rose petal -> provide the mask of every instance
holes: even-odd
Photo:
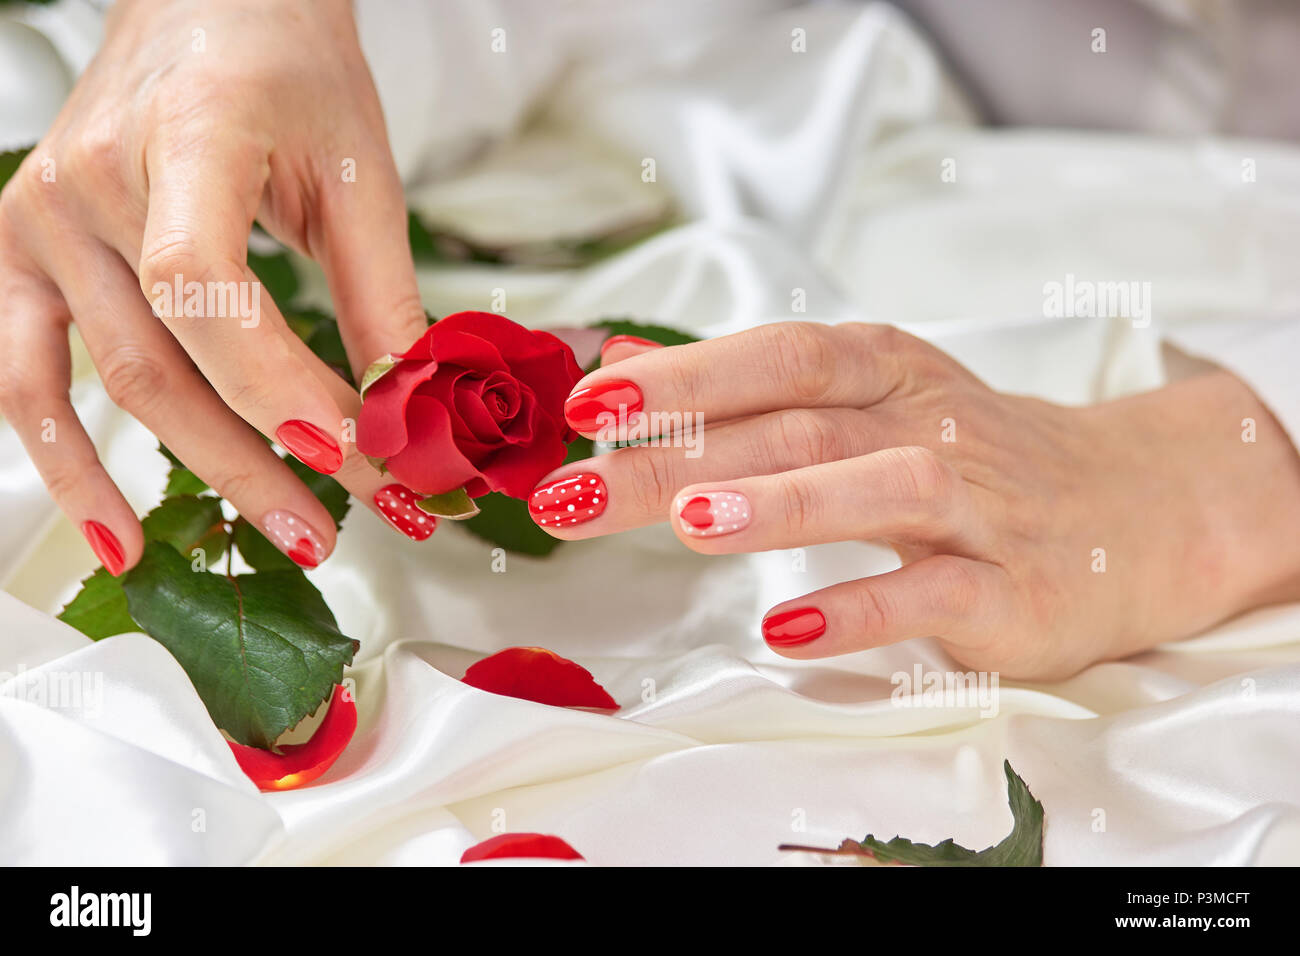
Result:
[[[363,454],[371,457],[386,458],[401,451],[408,443],[407,409],[410,398],[420,386],[434,376],[438,369],[437,363],[429,363],[401,362],[369,388],[357,419],[357,448]]]
[[[462,679],[466,684],[493,693],[555,706],[618,709],[618,704],[587,670],[575,663],[541,647],[515,647],[498,652],[471,665]]]
[[[387,459],[386,466],[393,478],[415,491],[425,495],[442,494],[460,487],[480,473],[458,449],[452,431],[448,409],[439,400],[416,393],[411,399],[407,414],[418,426],[406,447],[399,453]]]
[[[355,702],[344,685],[336,685],[325,717],[306,743],[282,745],[279,753],[228,741],[230,747],[242,770],[263,791],[296,789],[318,778],[330,768],[352,739],[357,725],[357,714]]]
[[[558,410],[576,382],[582,377],[582,371],[568,345],[549,332],[529,329],[499,314],[482,312],[461,312],[446,317],[433,326],[434,331],[442,326],[442,335],[452,331],[465,332],[491,341],[509,364],[509,369],[520,381],[533,387],[545,408],[554,407]],[[439,361],[448,361],[439,344]]]
[[[565,841],[557,836],[534,833],[507,833],[493,837],[465,850],[460,859],[461,864],[492,859],[543,858],[581,860],[585,859]]]
[[[487,447],[499,444],[505,439],[499,424],[485,404],[483,396],[469,388],[457,390],[454,394],[453,401],[454,407],[469,434],[480,443]]]
[[[558,428],[554,422],[538,413],[534,418],[535,429],[524,442],[503,446],[479,466],[485,480],[492,489],[518,499],[526,499],[542,478],[563,463],[567,450],[558,436]]]
[[[444,329],[431,340],[431,346],[440,364],[457,366],[485,373],[493,371],[506,371],[510,367],[497,343],[489,336],[478,334],[470,330]]]

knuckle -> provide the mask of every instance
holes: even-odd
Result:
[[[258,413],[267,411],[275,407],[275,398],[269,386],[259,381],[242,381],[223,386],[219,391],[226,405],[247,421],[256,418]]]
[[[897,618],[897,613],[887,596],[886,590],[867,580],[861,587],[855,589],[856,603],[856,613],[864,634],[869,638],[873,636],[890,633]]]
[[[84,487],[88,476],[100,466],[97,459],[86,461],[74,455],[44,468],[42,474],[44,483],[52,498],[57,502],[65,503],[76,499]]]
[[[912,503],[921,516],[944,517],[953,505],[957,488],[957,478],[951,467],[930,449],[918,446],[910,446],[897,449],[898,463],[898,475],[904,499]]]
[[[75,174],[79,177],[100,177],[113,174],[121,165],[123,158],[123,144],[117,121],[107,117],[93,119],[84,125],[71,143],[69,160]]]
[[[660,355],[667,364],[666,372],[669,383],[669,394],[677,396],[676,400],[679,408],[685,412],[694,412],[702,408],[700,400],[698,374],[696,370],[681,353],[673,350],[663,350]]]
[[[191,275],[199,268],[199,256],[193,240],[187,236],[176,235],[162,238],[144,250],[137,270],[142,291],[151,298],[156,294],[158,286],[170,287],[175,277]]]
[[[48,470],[44,478],[44,483],[52,498],[57,502],[66,501],[72,498],[83,479],[75,470],[65,465],[61,465]]]
[[[13,237],[21,237],[31,233],[33,225],[63,216],[63,198],[57,179],[50,181],[43,178],[46,174],[46,169],[42,164],[50,159],[43,154],[39,158],[34,150],[24,160],[10,178],[0,195],[0,212],[8,234]]]
[[[780,476],[777,491],[783,506],[785,523],[791,535],[797,539],[816,525],[820,508],[819,498],[808,485],[803,481],[785,476]]]
[[[239,470],[224,474],[213,485],[220,493],[222,497],[231,502],[237,510],[241,510],[241,506],[255,500],[260,487],[264,489],[265,481],[259,483],[251,472]]]
[[[834,384],[836,350],[828,327],[812,323],[783,323],[772,327],[773,342],[771,346],[780,385],[795,401],[805,405],[825,404]]]
[[[646,514],[666,514],[675,487],[668,461],[653,449],[628,449],[629,474],[633,499],[637,507]]]
[[[968,615],[976,609],[981,597],[982,589],[980,580],[972,564],[964,560],[952,560],[945,562],[943,574],[938,584],[941,590],[936,596],[936,606],[947,607],[954,616],[963,617]]]
[[[147,352],[132,344],[118,346],[102,358],[99,368],[104,387],[113,403],[126,410],[139,413],[152,408],[162,395],[166,394],[166,371],[161,362]]]
[[[167,232],[151,242],[143,252],[137,271],[142,291],[151,301],[161,287],[171,288],[178,276],[183,283],[196,282],[200,283],[239,281],[244,280],[244,268],[235,261],[205,256],[197,237],[191,230]]]
[[[776,437],[785,453],[782,457],[787,460],[803,464],[822,463],[839,459],[842,455],[843,443],[839,428],[831,418],[810,410],[797,408],[781,411],[777,420]]]
[[[30,412],[33,405],[39,400],[40,390],[35,376],[30,369],[17,362],[7,362],[0,364],[0,410],[10,417],[21,412]]]

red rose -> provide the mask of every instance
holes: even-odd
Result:
[[[395,357],[396,365],[366,389],[357,429],[357,448],[368,457],[384,459],[389,474],[414,491],[431,496],[463,488],[473,498],[496,490],[516,498],[526,498],[541,478],[563,462],[567,445],[575,436],[563,415],[563,403],[582,374],[570,347],[548,332],[531,330],[494,313],[460,312],[437,321],[408,351]]]

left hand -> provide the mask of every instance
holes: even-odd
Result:
[[[608,348],[603,367],[579,382],[565,409],[572,426],[595,437],[599,412],[662,414],[703,415],[698,458],[676,446],[632,447],[556,469],[534,492],[529,511],[545,530],[564,539],[602,535],[668,519],[685,545],[706,554],[750,552],[854,539],[879,539],[897,550],[901,569],[835,585],[772,608],[762,626],[775,652],[799,659],[827,657],[933,634],[962,665],[1021,678],[1060,678],[1100,659],[1113,658],[1184,637],[1256,605],[1300,598],[1300,456],[1270,412],[1238,378],[1217,370],[1156,391],[1092,407],[1072,408],[993,391],[941,351],[888,325],[781,323],[673,349],[621,344]],[[1243,441],[1242,421],[1255,421],[1255,442]]]

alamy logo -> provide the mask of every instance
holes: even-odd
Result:
[[[983,718],[997,717],[999,710],[999,672],[960,672],[924,671],[920,663],[915,663],[912,672],[898,671],[891,676],[891,683],[895,686],[890,696],[893,706],[907,708],[941,708],[978,709]]]
[[[151,893],[82,893],[77,885],[73,885],[68,893],[57,893],[51,897],[50,924],[55,927],[130,927],[134,936],[149,936],[151,929]]]
[[[1044,302],[1043,307],[1044,318],[1129,318],[1135,328],[1147,328],[1152,320],[1151,283],[1134,281],[1097,281],[1077,279],[1073,273],[1067,273],[1063,281],[1047,281],[1043,287]]]
[[[151,289],[151,307],[157,318],[239,318],[242,328],[256,328],[260,322],[260,297],[261,283],[256,281],[213,281],[202,283],[195,281],[186,282],[181,274],[175,274],[172,283],[156,282]]]

